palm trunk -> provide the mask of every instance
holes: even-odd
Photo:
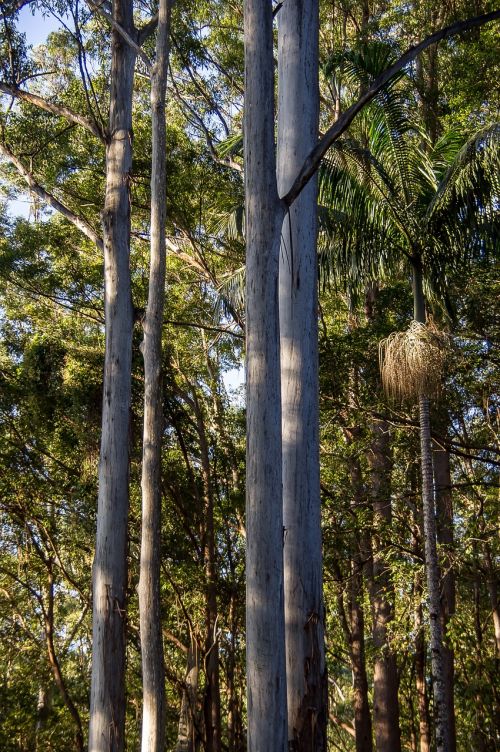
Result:
[[[430,752],[431,748],[431,734],[429,714],[429,706],[426,679],[426,661],[425,638],[423,623],[423,618],[421,601],[422,589],[420,574],[416,580],[415,593],[417,604],[415,612],[415,620],[414,627],[416,636],[415,641],[415,668],[417,699],[418,707],[420,752]]]
[[[427,583],[430,632],[431,664],[432,669],[434,708],[436,728],[436,752],[450,752],[450,722],[447,712],[443,650],[443,634],[441,620],[440,585],[440,576],[437,551],[436,526],[436,518],[434,498],[434,485],[432,459],[432,445],[430,421],[430,406],[428,397],[422,392],[419,396],[419,411],[422,485],[422,498],[424,529],[424,555]],[[426,319],[422,280],[422,267],[419,259],[415,259],[413,265],[414,319],[424,324]]]
[[[437,540],[444,548],[443,561],[441,612],[441,619],[443,634],[443,656],[447,719],[449,723],[449,730],[450,752],[456,752],[456,737],[454,703],[454,654],[453,647],[445,641],[449,622],[455,611],[455,576],[452,564],[451,550],[453,546],[453,506],[451,488],[450,455],[448,451],[435,446],[433,452],[433,461],[436,496],[437,526]]]
[[[93,570],[93,637],[89,745],[90,752],[122,752],[124,745],[125,701],[125,632],[127,569],[127,526],[129,495],[129,425],[131,390],[131,358],[133,317],[130,283],[129,255],[130,243],[130,210],[129,187],[132,164],[132,104],[135,52],[113,29],[112,42],[109,135],[106,152],[106,192],[103,219],[105,282],[105,316],[106,338],[103,393],[102,436],[101,441],[96,549]],[[114,0],[113,15],[116,22],[133,37],[134,32],[131,0]]]
[[[162,332],[165,290],[166,247],[165,242],[166,210],[166,134],[165,103],[169,50],[170,0],[160,0],[156,49],[156,61],[152,72],[151,95],[152,121],[151,236],[151,247],[148,303],[143,326],[144,336],[142,347],[144,362],[144,420],[142,474],[142,523],[139,592],[139,604],[143,687],[142,752],[162,752],[164,748],[165,728],[165,709],[164,660],[161,621],[160,590],[161,526],[161,453],[163,426],[161,373],[162,349]]]
[[[279,277],[283,462],[284,568],[288,721],[288,744],[290,750],[326,750],[327,698],[326,669],[324,649],[324,608],[322,590],[321,518],[320,511],[318,387],[316,222],[317,181],[312,180],[289,210],[283,222]],[[281,195],[286,193],[308,154],[317,141],[319,101],[318,86],[318,0],[288,0],[279,11],[278,21],[279,116],[278,121],[278,184]]]
[[[263,0],[245,0],[244,26],[245,30],[245,191],[246,198],[247,284],[246,352],[247,360],[247,495],[246,503],[247,541],[246,561],[247,607],[246,611],[248,752],[285,752],[287,744],[285,637],[283,586],[283,538],[281,416],[278,296],[278,269],[281,229],[285,212],[277,192],[274,134],[274,78],[272,4]]]
[[[385,552],[390,536],[392,518],[391,501],[391,473],[392,465],[389,428],[387,424],[376,422],[371,426],[372,436],[369,457],[370,472],[374,519],[373,554],[373,585],[371,589],[373,620],[373,645],[375,650],[373,703],[374,707],[374,725],[376,748],[379,752],[401,752],[399,717],[398,683],[396,657],[389,642],[388,629],[394,617],[394,590],[391,579],[387,557]]]

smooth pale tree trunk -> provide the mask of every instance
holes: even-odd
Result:
[[[268,0],[245,0],[244,11],[245,55],[245,176],[247,257],[246,276],[247,439],[246,490],[247,549],[246,553],[247,601],[246,621],[248,752],[285,752],[287,744],[285,641],[283,590],[283,539],[281,417],[278,295],[278,265],[284,209],[277,192],[274,134],[274,78],[272,6]]]
[[[284,571],[288,723],[288,744],[290,750],[315,750],[319,752],[326,749],[327,701],[326,666],[324,648],[324,608],[322,590],[322,569],[319,458],[317,293],[317,180],[313,178],[288,211],[283,221],[279,276],[283,466]],[[317,141],[319,104],[318,77],[318,33],[319,21],[317,0],[286,0],[278,15],[278,70],[279,74],[278,147],[278,187],[281,195],[286,194],[306,157]]]
[[[450,722],[447,712],[443,650],[443,634],[441,620],[440,587],[440,575],[437,551],[436,522],[432,457],[432,447],[429,398],[422,392],[418,399],[419,407],[422,489],[422,497],[424,532],[424,555],[428,596],[431,659],[435,723],[436,752],[450,752]],[[413,267],[414,319],[425,324],[425,304],[422,285],[422,270],[418,260]]]
[[[127,574],[127,525],[129,498],[129,430],[131,387],[131,360],[133,315],[130,284],[129,254],[130,246],[130,210],[129,187],[132,162],[132,104],[135,52],[114,29],[111,33],[110,112],[106,159],[106,191],[103,215],[105,286],[105,322],[106,332],[101,449],[100,454],[96,551],[93,568],[93,637],[89,745],[90,752],[121,752],[124,747],[125,698],[125,629]],[[114,0],[113,17],[130,35],[134,35],[131,0]]]
[[[443,652],[444,674],[447,715],[449,723],[450,745],[450,752],[456,752],[456,738],[454,700],[454,649],[446,640],[447,631],[450,620],[455,612],[455,575],[452,563],[453,533],[453,503],[451,485],[450,454],[448,450],[434,445],[433,452],[433,462],[435,486],[437,519],[437,542],[442,545],[443,555],[442,589],[441,606],[441,619],[443,634]]]
[[[389,641],[389,626],[394,617],[394,591],[389,568],[388,558],[385,551],[389,543],[392,519],[391,494],[391,476],[392,466],[390,433],[388,424],[384,422],[374,422],[371,426],[372,437],[368,456],[373,510],[373,575],[371,591],[373,622],[373,646],[375,650],[373,689],[373,720],[376,748],[378,752],[401,752],[399,717],[398,683],[396,658]]]
[[[144,334],[142,348],[144,363],[144,415],[142,469],[142,515],[139,592],[139,604],[143,689],[142,734],[141,752],[163,752],[165,733],[165,696],[164,657],[161,624],[160,583],[161,532],[161,454],[163,427],[161,364],[162,360],[162,330],[165,295],[166,253],[165,231],[166,225],[166,119],[165,104],[169,51],[170,0],[160,0],[156,46],[156,58],[151,77],[152,145],[151,208],[151,240],[148,302],[143,324]]]

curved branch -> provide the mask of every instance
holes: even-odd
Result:
[[[101,250],[103,249],[103,243],[102,239],[85,219],[77,215],[41,186],[35,179],[32,174],[23,164],[5,145],[0,143],[0,155],[4,156],[8,161],[12,163],[28,185],[31,191],[63,216],[77,228]]]
[[[4,82],[0,82],[0,92],[4,93],[38,107],[45,111],[63,118],[84,128],[98,138],[101,142],[105,143],[105,137],[101,128],[93,121],[63,105],[51,102],[37,95],[16,87],[9,85]]]
[[[446,38],[450,37],[500,18],[500,9],[490,13],[464,20],[450,25],[432,34],[416,45],[410,48],[392,65],[376,78],[359,99],[344,112],[339,118],[326,132],[309,154],[288,192],[281,197],[286,206],[290,206],[295,200],[318,169],[321,160],[335,140],[345,132],[355,117],[380,91],[389,81],[396,74],[412,61],[423,51],[430,46]]]

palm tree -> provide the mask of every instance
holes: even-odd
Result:
[[[411,270],[414,308],[414,320],[407,332],[392,335],[381,347],[383,381],[396,396],[412,396],[418,400],[419,409],[425,565],[427,579],[437,752],[449,752],[451,721],[447,705],[443,661],[443,637],[440,616],[440,585],[437,551],[429,401],[439,384],[446,339],[428,320],[426,314],[426,294],[446,303],[446,283],[449,272],[474,256],[486,254],[498,239],[498,226],[495,221],[499,192],[500,124],[495,124],[482,130],[464,144],[458,133],[446,133],[433,147],[414,115],[416,107],[409,94],[408,80],[401,75],[389,85],[360,116],[358,137],[347,135],[336,141],[323,164],[320,185],[321,216],[323,221],[323,266],[351,289],[370,278],[379,278],[405,263]],[[341,65],[343,78],[366,87],[376,75],[390,64],[393,53],[389,47],[376,42],[331,62],[331,70]]]

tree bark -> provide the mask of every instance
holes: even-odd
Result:
[[[45,637],[49,661],[55,682],[60,692],[64,702],[72,718],[75,728],[75,749],[79,752],[83,752],[84,746],[83,730],[80,715],[68,691],[61,669],[57,655],[54,640],[54,577],[52,569],[52,562],[47,561],[48,572],[47,595],[47,606],[44,610],[44,617]]]
[[[401,748],[399,716],[398,683],[396,657],[390,645],[388,632],[389,626],[394,617],[394,592],[385,550],[388,544],[392,520],[391,497],[391,476],[392,464],[389,426],[382,422],[375,422],[371,425],[372,439],[368,458],[370,468],[371,490],[374,517],[373,556],[373,585],[371,589],[373,621],[373,645],[375,650],[374,669],[374,690],[373,695],[375,740],[377,752],[400,752]]]
[[[433,470],[432,461],[432,447],[429,398],[423,392],[419,396],[419,410],[423,514],[424,528],[424,555],[428,595],[431,659],[436,736],[436,752],[450,752],[450,723],[447,712],[443,650],[443,636],[441,620],[440,587],[440,575],[437,550]],[[426,317],[422,281],[422,269],[420,259],[414,259],[413,266],[414,319],[425,324]]]
[[[285,752],[287,745],[285,638],[283,591],[283,538],[281,417],[278,294],[278,269],[281,229],[285,212],[277,192],[274,135],[274,78],[272,6],[267,0],[245,0],[244,24],[245,42],[245,177],[247,253],[247,338],[247,498],[246,502],[247,538],[246,566],[247,586],[246,636],[247,644],[248,752]]]
[[[133,316],[130,283],[129,255],[130,245],[130,210],[129,187],[132,162],[132,101],[135,53],[113,29],[112,42],[109,131],[106,153],[106,192],[103,216],[105,281],[105,311],[106,339],[105,354],[96,551],[93,568],[93,641],[89,744],[89,752],[122,752],[124,745],[125,701],[125,631],[127,568],[127,524],[129,497],[129,424],[131,389],[131,359]],[[113,15],[117,23],[133,35],[132,0],[114,0]]]
[[[365,541],[361,538],[353,541],[351,557],[352,561],[350,581],[350,629],[346,630],[349,643],[353,677],[354,707],[354,723],[356,752],[373,752],[371,713],[368,696],[368,684],[366,668],[365,645],[364,630],[365,626],[363,603],[363,571],[367,554]],[[361,466],[358,456],[350,456],[349,461],[349,471],[352,488],[352,499],[351,508],[355,517],[361,512],[366,501],[363,491],[363,483]],[[348,445],[352,444],[356,434],[360,434],[359,429],[349,428],[344,431]]]
[[[288,212],[283,223],[279,275],[283,465],[284,568],[288,721],[288,744],[290,750],[326,750],[327,700],[326,667],[324,649],[324,609],[322,589],[321,516],[320,503],[319,462],[317,287],[316,237],[317,233],[317,180],[312,180]],[[307,154],[317,141],[319,104],[318,79],[318,0],[289,0],[281,7],[278,18],[278,70],[279,74],[278,151],[278,188],[281,194],[286,193]]]
[[[431,738],[428,701],[425,671],[425,643],[422,619],[422,609],[420,604],[418,604],[415,624],[416,636],[415,655],[416,685],[418,705],[419,726],[420,748],[420,752],[430,752],[431,746]]]
[[[148,302],[143,324],[144,336],[142,346],[144,365],[144,415],[142,469],[142,511],[139,600],[143,693],[142,735],[141,752],[163,752],[165,736],[165,700],[164,657],[161,624],[160,580],[161,534],[161,452],[164,421],[162,406],[162,331],[165,295],[166,255],[165,229],[166,225],[166,119],[165,104],[169,51],[170,0],[160,0],[156,46],[156,59],[151,79],[152,146],[151,204],[151,240]]]
[[[443,634],[443,653],[444,675],[447,716],[449,724],[450,746],[450,752],[456,752],[456,737],[454,703],[454,654],[453,647],[445,641],[449,622],[455,611],[455,576],[452,562],[453,534],[453,504],[451,488],[450,456],[449,451],[435,445],[433,451],[433,462],[436,498],[437,524],[437,542],[442,545],[443,554],[442,558],[443,564],[441,610],[441,619]]]
[[[175,752],[195,752],[196,748],[196,726],[197,704],[197,695],[200,657],[199,656],[199,648],[195,636],[191,633],[190,645],[188,653],[185,683],[182,695],[180,715],[179,719],[177,743],[175,748]]]

